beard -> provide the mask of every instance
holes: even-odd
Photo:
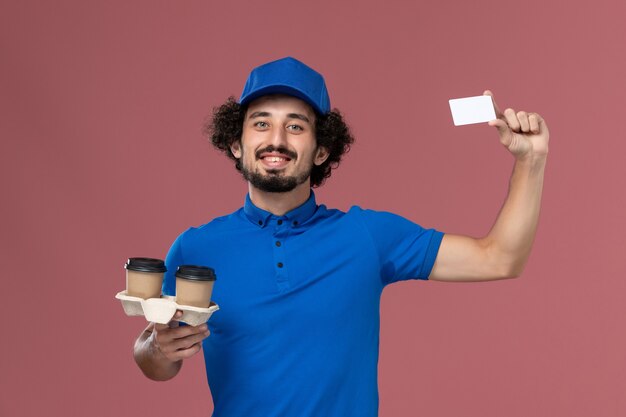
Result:
[[[249,169],[243,162],[241,170],[243,177],[253,186],[258,189],[265,192],[280,193],[290,192],[298,186],[306,182],[310,177],[313,166],[313,159],[305,171],[298,175],[287,176],[280,170],[267,170],[267,175],[255,170]],[[298,156],[291,152],[281,148],[275,149],[271,146],[263,150],[257,152],[256,159],[260,159],[258,155],[264,152],[277,151],[288,155],[292,160]],[[242,153],[242,160],[244,159]]]

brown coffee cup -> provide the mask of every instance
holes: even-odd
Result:
[[[209,307],[213,287],[216,277],[214,270],[208,267],[192,265],[183,265],[178,267],[176,274],[176,303],[180,305],[204,308]]]
[[[163,260],[150,258],[129,258],[125,265],[126,273],[127,295],[145,299],[161,297],[161,289],[166,268]]]

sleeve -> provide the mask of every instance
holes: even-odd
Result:
[[[176,280],[175,274],[178,267],[179,266],[184,264],[182,249],[182,243],[185,233],[182,233],[174,242],[170,248],[166,257],[165,262],[167,270],[165,274],[162,289],[163,295],[175,296]]]
[[[433,229],[425,229],[419,225],[400,216],[386,212],[358,209],[365,225],[372,239],[378,253],[381,269],[381,275],[384,285],[399,281],[411,279],[418,279],[427,280],[435,262],[444,233]]]

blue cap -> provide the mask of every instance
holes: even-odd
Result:
[[[286,57],[260,66],[253,69],[248,78],[240,98],[240,104],[244,105],[262,96],[270,94],[284,94],[296,97],[311,105],[315,111],[323,115],[330,111],[330,101],[323,76],[303,63],[291,57]]]

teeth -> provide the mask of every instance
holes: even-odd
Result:
[[[277,157],[267,157],[266,160],[268,160],[270,162],[278,162],[287,160],[285,158]]]

